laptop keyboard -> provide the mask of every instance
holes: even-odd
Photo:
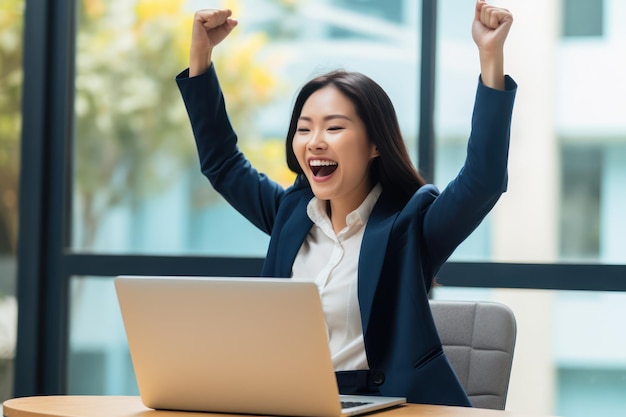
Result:
[[[352,401],[341,401],[341,405],[342,409],[347,409],[356,407],[368,404],[371,404],[372,402]]]

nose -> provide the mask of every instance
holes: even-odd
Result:
[[[316,151],[322,150],[326,148],[326,143],[324,139],[323,134],[318,131],[312,131],[310,137],[310,139],[307,144],[307,149],[310,151]]]

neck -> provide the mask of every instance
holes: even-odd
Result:
[[[367,197],[372,187],[368,187],[363,194],[345,199],[335,199],[327,201],[327,213],[335,232],[338,233],[347,226],[346,217],[360,206]]]
[[[347,215],[351,212],[358,207],[358,206],[353,209],[349,209],[344,206],[333,204],[331,201],[327,201],[327,213],[330,219],[335,234],[337,234],[347,226],[346,219]]]

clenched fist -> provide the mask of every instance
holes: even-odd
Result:
[[[192,38],[190,52],[190,68],[189,75],[194,76],[204,72],[211,66],[211,56],[213,48],[226,38],[238,23],[235,19],[231,18],[232,12],[229,10],[207,9],[197,11],[194,16],[194,20],[192,30]]]

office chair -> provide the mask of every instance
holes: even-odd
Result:
[[[434,319],[446,354],[461,383],[465,389],[474,407],[504,410],[511,369],[516,336],[516,322],[513,312],[503,304],[492,302],[440,301],[433,299],[430,303]]]

